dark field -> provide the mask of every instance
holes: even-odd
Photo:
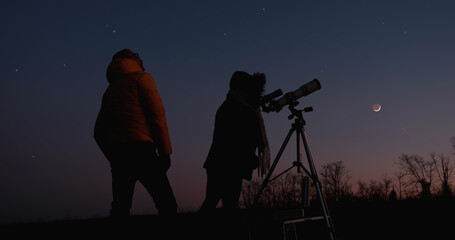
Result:
[[[7,239],[43,238],[48,239],[97,238],[160,239],[262,239],[284,239],[282,221],[274,219],[274,210],[245,210],[236,215],[229,215],[220,211],[211,215],[202,215],[195,213],[181,213],[171,218],[164,218],[154,215],[148,215],[132,216],[129,220],[121,222],[114,222],[106,218],[91,219],[5,225],[0,226],[2,236],[7,236]],[[360,239],[455,239],[455,200],[404,200],[392,202],[364,202],[328,203],[333,219],[337,240]],[[297,233],[298,239],[330,239],[323,220],[296,223],[296,233],[291,227],[285,239],[295,239],[294,235]],[[309,209],[305,209],[306,216],[318,216],[319,208],[315,203]]]

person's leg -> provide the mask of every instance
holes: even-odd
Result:
[[[147,190],[152,197],[154,201],[155,205],[158,210],[160,215],[171,215],[177,213],[177,203],[167,176],[166,173],[157,172],[154,179],[155,184],[144,184]]]
[[[135,184],[137,180],[137,176],[134,172],[134,168],[131,161],[127,155],[129,151],[130,147],[128,146],[122,146],[114,146],[108,150],[107,150],[109,158],[108,156],[111,168],[112,182],[112,193],[113,199],[111,205],[110,216],[114,218],[122,218],[130,216],[130,211],[132,204],[132,199],[133,197]]]
[[[227,176],[225,176],[223,183],[223,190],[221,194],[221,200],[223,205],[223,209],[228,210],[238,210],[239,206],[238,207],[242,186],[242,180],[241,176],[231,175]]]
[[[143,185],[151,196],[160,215],[171,215],[176,213],[177,209],[177,203],[173,191],[166,173],[166,169],[163,169],[163,165],[158,163],[159,160],[154,145],[150,143],[144,143],[139,151],[137,151],[141,153],[140,159],[140,163],[138,165],[138,179]]]
[[[239,206],[239,200],[241,192],[242,186],[242,179],[240,176],[236,176],[235,173],[231,173],[223,179],[225,179],[223,186],[223,189],[221,197],[222,205],[223,203],[222,212],[223,221],[222,223],[224,227],[222,230],[224,231],[224,235],[231,239],[243,239],[246,235],[243,226],[243,222]]]
[[[200,209],[200,212],[207,212],[214,211],[216,208],[221,198],[221,194],[220,175],[219,173],[211,171],[212,170],[208,170],[206,171],[207,177],[206,190],[206,194],[205,199]]]
[[[158,211],[160,215],[171,215],[176,213],[177,209],[177,203],[167,176],[166,174],[158,171],[151,173],[150,171],[148,175],[141,174],[143,175],[138,179],[144,186],[152,198]]]

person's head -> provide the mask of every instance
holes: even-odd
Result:
[[[145,69],[143,65],[143,60],[138,56],[140,55],[128,49],[123,49],[117,52],[117,53],[113,55],[112,60],[116,59],[117,58],[126,58],[131,59],[137,62],[144,71]]]
[[[265,90],[266,78],[264,73],[255,73],[251,75],[243,71],[236,71],[232,76],[229,85],[230,89],[236,91],[242,95],[252,106],[259,107],[261,98]]]

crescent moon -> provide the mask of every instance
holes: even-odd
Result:
[[[381,105],[379,104],[373,104],[372,108],[374,112],[379,112],[381,109]]]

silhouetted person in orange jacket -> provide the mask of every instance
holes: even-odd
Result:
[[[153,78],[150,74],[144,71],[143,63],[139,55],[128,49],[123,49],[115,54],[107,69],[106,76],[109,84],[102,98],[102,104],[95,124],[94,137],[98,145],[108,160],[111,168],[113,200],[111,205],[110,216],[114,218],[129,217],[135,185],[138,180],[143,185],[153,199],[160,215],[176,214],[177,206],[175,198],[167,176],[167,171],[171,164],[170,155],[172,151],[168,130],[164,107]]]
[[[215,209],[221,199],[223,208],[229,211],[238,209],[239,198],[241,193],[242,185],[243,180],[251,180],[253,170],[259,167],[259,171],[267,170],[270,163],[268,143],[260,108],[260,101],[265,88],[266,79],[264,73],[256,73],[252,75],[242,71],[237,71],[232,76],[229,84],[230,88],[225,101],[222,104],[217,111],[215,119],[215,124],[212,143],[206,160],[203,167],[206,169],[207,177],[206,196],[200,210],[202,212],[209,212]]]

